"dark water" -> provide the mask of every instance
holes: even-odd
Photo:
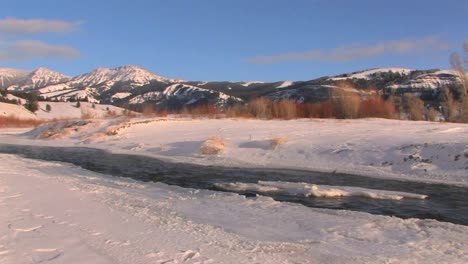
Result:
[[[414,199],[392,200],[384,200],[361,197],[324,198],[290,196],[273,194],[270,196],[276,200],[298,203],[311,207],[350,210],[368,212],[373,214],[388,215],[406,218],[434,219],[459,224],[468,225],[468,187],[406,181],[381,179],[345,174],[337,174],[298,170],[276,169],[263,169],[239,168],[212,166],[204,166],[189,164],[165,162],[154,158],[136,155],[112,154],[102,150],[86,148],[66,148],[12,145],[0,144],[0,153],[18,154],[27,158],[38,159],[52,161],[68,162],[92,171],[117,176],[127,177],[143,181],[154,181],[183,187],[224,191],[216,188],[213,184],[218,183],[234,182],[255,183],[260,180],[269,181],[306,182],[316,184],[363,187],[364,188],[410,192],[428,195],[425,200]],[[238,192],[244,195],[255,195],[254,191],[246,193]]]

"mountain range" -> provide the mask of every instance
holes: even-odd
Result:
[[[98,68],[88,73],[72,77],[42,67],[32,71],[4,68],[0,68],[0,90],[5,90],[11,92],[22,92],[35,93],[48,100],[68,101],[73,100],[85,100],[98,103],[108,103],[118,105],[127,105],[136,107],[151,103],[154,107],[174,110],[202,104],[207,104],[222,108],[232,104],[243,102],[258,97],[266,97],[273,100],[289,99],[300,103],[305,102],[319,102],[330,98],[332,89],[342,89],[365,96],[374,93],[386,95],[401,95],[407,93],[415,94],[426,100],[434,100],[442,87],[455,88],[461,84],[457,72],[449,70],[418,70],[399,68],[379,68],[360,71],[329,77],[328,76],[306,81],[252,82],[237,82],[219,81],[213,82],[191,81],[162,77],[140,67],[131,65],[114,68]]]

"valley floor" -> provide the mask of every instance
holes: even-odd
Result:
[[[94,173],[65,163],[30,160],[18,156],[0,154],[0,263],[245,263],[468,263],[468,226],[458,225],[431,220],[407,219],[341,210],[316,209],[259,196],[248,198],[237,194],[184,188],[157,183],[146,183]],[[103,148],[110,151],[153,156],[172,161],[212,165],[255,167],[279,167],[342,172],[380,177],[402,178],[421,181],[434,181],[468,186],[468,125],[371,119],[357,120],[298,120],[290,121],[175,119],[116,118],[90,121],[65,121],[44,125],[32,130],[2,130],[0,143]],[[201,155],[200,148],[206,140],[215,136],[226,146],[218,155]]]

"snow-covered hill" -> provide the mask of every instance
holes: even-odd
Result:
[[[414,78],[408,80],[400,84],[391,84],[385,88],[396,89],[418,90],[431,89],[435,89],[443,87],[452,85],[457,82],[459,82],[459,77],[457,71],[445,70],[441,70],[429,73],[422,74]]]
[[[397,73],[401,75],[407,75],[413,71],[415,71],[411,69],[401,68],[375,68],[377,69],[372,69],[361,71],[345,74],[339,75],[330,79],[335,81],[340,80],[353,79],[351,78],[364,79],[369,80],[373,78],[377,75],[384,73]]]
[[[182,80],[165,78],[158,75],[152,73],[142,68],[132,65],[113,68],[99,68],[94,70],[89,73],[83,74],[73,78],[70,82],[70,84],[93,87],[94,86],[104,83],[109,87],[113,84],[117,82],[128,82],[132,83],[136,85],[143,85],[148,83],[151,81],[156,81],[166,83],[179,82]]]
[[[0,116],[7,116],[5,117],[12,116],[21,119],[35,119],[37,118],[35,114],[29,111],[22,106],[20,105],[0,102]]]
[[[40,108],[34,113],[29,111],[21,105],[0,102],[0,116],[12,116],[21,119],[39,119],[43,120],[62,119],[96,118],[101,118],[109,116],[119,115],[123,113],[124,109],[122,108],[111,105],[94,104],[85,102],[81,102],[79,107],[77,107],[76,103],[70,102],[38,102]],[[46,111],[49,107],[50,111]]]
[[[177,83],[179,84],[173,84],[167,87],[162,91],[154,91],[135,96],[129,100],[129,104],[141,104],[147,102],[153,102],[157,104],[161,104],[168,100],[177,100],[177,104],[189,106],[199,103],[212,104],[218,107],[222,107],[230,101],[233,102],[241,102],[242,99],[220,92],[207,89],[185,84]]]

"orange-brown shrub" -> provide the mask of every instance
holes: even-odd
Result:
[[[368,117],[387,118],[389,119],[395,117],[395,107],[392,101],[385,101],[378,97],[372,97],[361,101],[359,108],[359,117],[363,118]]]
[[[0,116],[0,128],[11,127],[30,127],[39,125],[46,122],[44,120],[30,119],[21,119],[14,116]]]
[[[155,115],[155,112],[152,106],[153,105],[147,104],[146,104],[143,106],[142,113],[144,116],[151,116]]]
[[[361,98],[356,92],[351,92],[338,88],[331,91],[331,100],[335,113],[336,118],[345,119],[353,118],[357,118],[359,114],[359,109]]]

